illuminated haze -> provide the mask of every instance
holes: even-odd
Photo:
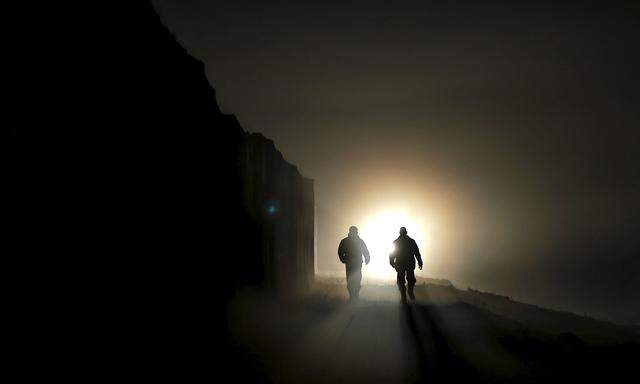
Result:
[[[605,2],[598,6],[482,2],[456,2],[452,5],[372,1],[305,4],[234,1],[220,6],[220,2],[156,0],[161,15],[183,45],[203,61],[224,112],[235,114],[245,129],[260,132],[273,139],[286,158],[315,180],[317,211],[317,254],[319,271],[343,271],[335,250],[350,225],[360,226],[365,242],[368,222],[378,214],[402,211],[416,221],[406,226],[423,250],[426,266],[419,276],[450,279],[462,288],[471,287],[508,295],[520,300],[626,322],[640,322],[640,266],[638,261],[640,224],[639,108],[638,9],[634,4]],[[373,258],[388,258],[380,249],[371,249]]]

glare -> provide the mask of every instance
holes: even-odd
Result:
[[[399,231],[400,227],[406,227],[409,236],[415,239],[421,251],[423,259],[426,259],[426,255],[424,226],[421,221],[414,219],[409,212],[402,210],[391,210],[378,213],[364,220],[359,231],[359,235],[366,243],[371,255],[371,263],[367,266],[363,266],[363,276],[372,280],[394,280],[396,275],[394,270],[389,263],[389,255],[393,249],[393,242],[399,235]]]

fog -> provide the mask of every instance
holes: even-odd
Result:
[[[453,5],[395,4],[384,2],[266,4],[240,1],[222,5],[214,2],[155,0],[164,21],[191,53],[203,60],[224,112],[235,114],[246,129],[264,133],[304,175],[315,179],[317,232],[317,267],[320,272],[342,272],[335,249],[351,224],[365,229],[374,215],[391,212],[410,214],[409,233],[423,250],[426,268],[417,275],[450,279],[455,285],[497,292],[523,301],[624,322],[640,323],[640,271],[638,234],[640,230],[639,75],[637,8],[622,2],[591,6],[531,5],[493,2],[484,4],[457,2]],[[387,258],[379,245],[372,250],[372,258]]]

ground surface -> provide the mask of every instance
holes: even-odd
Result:
[[[631,366],[630,360],[640,356],[637,344],[621,344],[593,347],[571,333],[553,334],[534,329],[464,302],[437,305],[424,300],[406,304],[394,299],[394,287],[377,287],[380,299],[375,299],[363,291],[363,299],[355,304],[335,297],[315,297],[289,302],[278,302],[264,298],[240,299],[232,303],[229,309],[231,333],[240,353],[246,361],[243,377],[252,381],[283,383],[361,383],[456,382],[463,379],[478,382],[543,382],[606,376],[613,371],[620,373]],[[597,360],[597,367],[585,368]]]

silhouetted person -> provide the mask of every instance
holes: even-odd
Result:
[[[354,300],[359,298],[359,292],[361,287],[361,283],[362,273],[361,275],[362,259],[364,255],[365,264],[368,264],[370,260],[370,255],[365,243],[358,235],[358,230],[356,226],[351,226],[347,237],[341,240],[338,249],[338,255],[342,263],[345,264],[346,270],[347,287],[351,299]]]
[[[406,302],[405,277],[408,287],[408,293],[411,300],[415,300],[414,289],[416,281],[414,272],[415,266],[415,260],[417,259],[420,270],[422,270],[423,264],[419,250],[415,241],[407,235],[407,231],[405,227],[400,227],[400,235],[394,242],[394,250],[390,255],[390,265],[395,268],[397,272],[397,284],[400,291],[402,300]]]

